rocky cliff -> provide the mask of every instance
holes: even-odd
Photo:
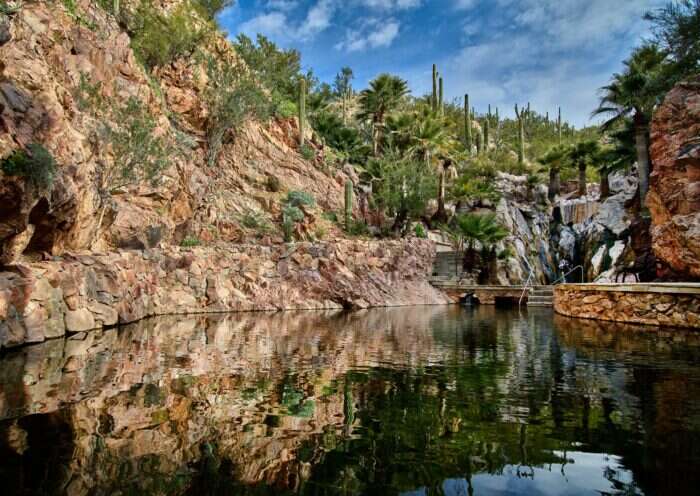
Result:
[[[10,347],[103,327],[132,322],[154,315],[297,309],[332,309],[449,303],[446,297],[427,283],[434,255],[432,242],[416,239],[392,242],[339,241],[332,243],[301,243],[293,245],[228,245],[220,247],[186,249],[173,247],[158,250],[130,251],[103,254],[65,255],[50,261],[15,267],[13,272],[0,272],[0,347]]]
[[[3,21],[8,33],[0,50],[0,158],[32,143],[42,143],[58,165],[51,187],[43,189],[22,178],[0,173],[0,249],[4,263],[59,254],[67,250],[141,249],[179,243],[186,238],[196,238],[205,243],[217,240],[243,242],[257,238],[261,230],[248,228],[241,218],[252,213],[259,223],[274,228],[265,235],[279,239],[279,200],[291,189],[309,192],[324,210],[341,210],[345,174],[338,169],[329,170],[323,163],[321,150],[309,141],[317,157],[305,161],[295,144],[299,132],[294,119],[247,124],[227,134],[216,165],[207,166],[206,121],[209,110],[203,96],[207,83],[203,63],[192,56],[150,73],[136,61],[129,37],[118,25],[115,19],[92,1],[78,0],[70,10],[67,2],[26,2],[18,12]],[[131,97],[138,97],[155,119],[158,134],[167,138],[179,152],[171,154],[160,181],[154,185],[145,180],[116,190],[109,201],[100,198],[99,187],[104,162],[111,158],[98,132],[105,126],[114,125],[116,117],[100,109],[124,107]],[[214,35],[205,49],[222,59],[236,59],[233,49],[220,35]],[[336,228],[316,214],[308,217],[323,228],[310,227],[307,231],[333,233]]]
[[[651,155],[653,166],[647,203],[652,219],[653,248],[656,256],[670,268],[670,275],[680,279],[700,279],[700,77],[680,84],[668,93],[663,103],[654,114],[651,130]]]

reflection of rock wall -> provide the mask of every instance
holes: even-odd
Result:
[[[238,311],[386,306],[447,303],[448,299],[426,282],[435,250],[430,241],[411,239],[394,242],[346,242],[271,246],[230,246],[223,248],[170,249],[166,250],[89,255],[66,256],[57,261],[33,264],[18,268],[16,273],[0,272],[0,346],[8,347],[115,324],[132,322],[153,315]]]
[[[653,166],[647,203],[652,215],[653,248],[656,256],[685,278],[700,278],[700,77],[689,82],[680,84],[668,93],[663,103],[654,114],[651,131],[651,146],[650,150]]]
[[[564,316],[636,324],[642,324],[658,326],[670,326],[692,328],[700,328],[700,286],[664,285],[601,285],[592,284],[584,286],[576,285],[561,285],[555,287],[554,307],[556,312]]]
[[[394,363],[418,366],[445,361],[452,350],[435,342],[430,325],[433,316],[451,312],[443,306],[365,311],[351,314],[327,312],[289,312],[274,314],[239,313],[225,316],[149,319],[126,327],[50,341],[10,352],[0,364],[0,419],[11,419],[30,414],[56,425],[67,425],[73,440],[67,458],[51,461],[68,465],[59,475],[69,479],[52,481],[58,486],[69,485],[69,494],[93,494],[96,488],[136,486],[153,490],[160,479],[170,480],[192,463],[201,463],[213,449],[217,457],[232,460],[231,475],[245,484],[266,483],[291,488],[308,472],[297,451],[306,440],[322,447],[333,442],[334,433],[351,430],[342,377],[348,371]],[[18,424],[0,423],[0,445],[17,435]]]

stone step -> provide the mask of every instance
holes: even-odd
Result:
[[[552,297],[555,295],[553,294],[555,293],[551,292],[534,291],[530,293],[531,296],[535,296]]]
[[[527,302],[527,306],[534,306],[538,305],[543,306],[553,306],[553,297],[541,297],[543,296],[536,297],[530,296]]]

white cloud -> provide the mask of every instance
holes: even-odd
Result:
[[[265,5],[268,9],[276,11],[285,11],[285,12],[293,10],[299,6],[299,0],[268,0]]]
[[[416,8],[422,4],[422,0],[359,0],[360,4],[373,9],[389,11],[392,10],[406,10]]]
[[[465,10],[470,9],[476,5],[478,1],[479,0],[456,0],[455,3],[454,8],[458,10]]]
[[[335,49],[351,52],[360,51],[372,48],[381,48],[390,46],[397,37],[400,30],[400,22],[394,19],[366,19],[355,29],[351,29],[347,30],[344,40],[336,44]]]
[[[286,12],[295,8],[299,3],[293,0],[270,0],[267,5],[280,9],[256,16],[241,24],[238,30],[251,37],[259,33],[285,42],[294,41],[309,41],[329,27],[336,8],[336,0],[320,0],[309,9],[304,19],[296,27]]]
[[[312,38],[317,34],[325,30],[330,26],[332,17],[335,9],[335,4],[333,0],[319,0],[309,11],[305,19],[302,23],[297,32],[297,37],[304,40]]]
[[[260,15],[249,20],[244,23],[239,27],[239,31],[249,36],[253,37],[259,33],[263,34],[267,36],[280,37],[286,36],[285,32],[287,24],[288,24],[286,15],[281,12],[270,12],[272,13]]]

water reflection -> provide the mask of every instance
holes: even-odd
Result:
[[[523,314],[492,308],[422,307],[346,313],[235,314],[226,316],[161,318],[114,330],[51,341],[5,354],[0,360],[0,476],[11,494],[236,494],[247,493],[362,494],[695,494],[700,474],[700,334],[681,331],[648,332],[635,328],[555,317],[547,309]]]

